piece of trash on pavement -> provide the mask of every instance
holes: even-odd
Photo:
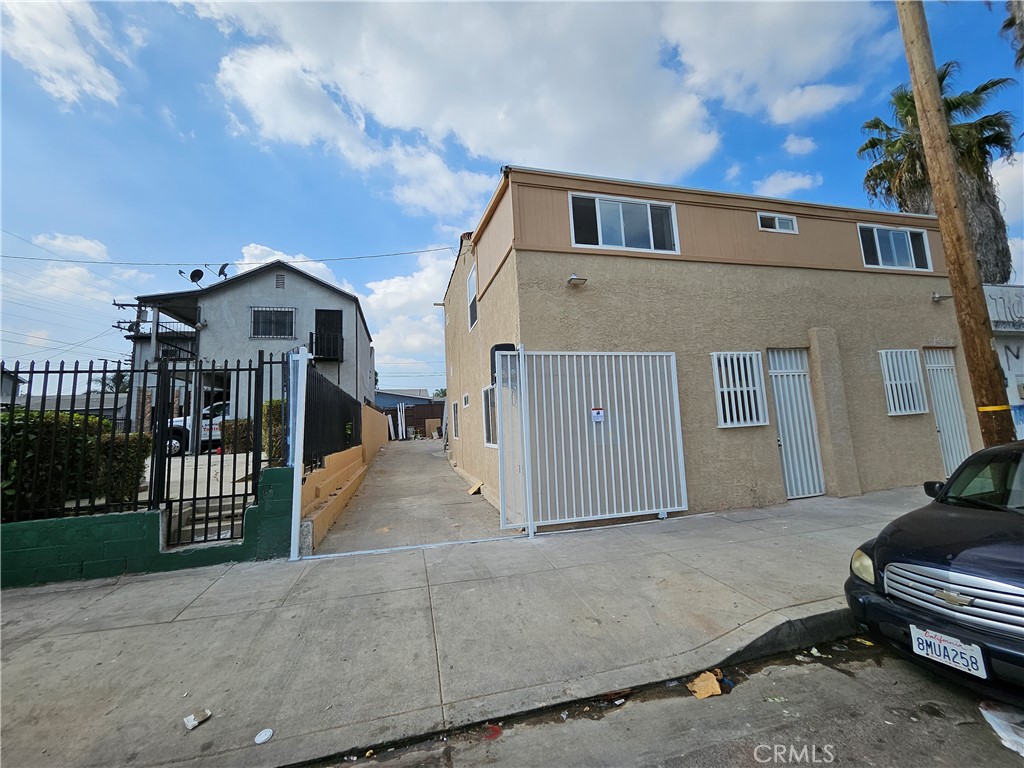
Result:
[[[678,680],[670,680],[666,682],[666,687],[675,687],[679,685],[680,684]]]
[[[620,698],[613,701],[613,702],[616,706],[620,706],[625,703],[626,700],[624,698]]]
[[[588,712],[590,711],[590,707],[589,706],[585,706],[583,710],[584,712]]]
[[[187,729],[191,730],[195,728],[203,722],[211,717],[211,710],[207,709],[203,709],[192,713],[184,718],[184,723]]]
[[[483,738],[486,740],[497,740],[502,734],[502,729],[498,726],[493,724],[486,726]]]
[[[722,691],[718,681],[712,672],[704,672],[692,681],[687,683],[687,687],[694,695],[697,699],[704,699],[716,695],[720,695]]]
[[[796,660],[803,662],[812,662],[814,661],[813,657],[806,656],[801,654],[795,656]]]
[[[891,726],[896,724],[894,724],[894,723],[886,720],[885,723],[886,724]]]
[[[272,738],[273,734],[273,730],[268,728],[262,730],[256,735],[255,740],[255,744],[262,744],[268,741]]]
[[[186,698],[189,694],[189,692],[187,691],[183,694],[182,698]]]
[[[780,696],[774,696],[772,697],[764,697],[764,702],[785,702],[789,700],[786,697]]]
[[[821,653],[816,647],[812,647],[809,651],[811,655],[815,657],[826,658],[832,658],[831,655]]]
[[[712,672],[719,684],[723,694],[729,694],[734,686],[735,685],[732,681],[725,677],[721,670],[719,668],[715,668]]]
[[[983,716],[1006,747],[1024,757],[1024,711],[1017,708],[992,702],[985,701],[980,703],[980,709]]]
[[[837,644],[832,646],[832,650],[840,652],[847,652],[850,650],[849,647],[844,644]]]
[[[567,720],[569,715],[568,711],[563,711],[561,714],[561,718],[563,722]]]
[[[855,641],[860,643],[866,646],[871,647],[875,645],[873,642],[856,636]]]
[[[371,749],[366,752],[365,757],[368,758],[373,757],[375,751]]]

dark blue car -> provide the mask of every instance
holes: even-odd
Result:
[[[848,603],[858,622],[908,656],[986,692],[1017,703],[1024,701],[1024,441],[979,451],[967,459],[945,483],[925,482],[924,491],[934,499],[930,504],[895,520],[854,553],[845,589]]]

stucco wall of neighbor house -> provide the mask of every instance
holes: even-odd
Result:
[[[814,328],[820,352],[822,337],[834,332],[835,343],[825,344],[841,365],[841,381],[833,371],[819,371],[814,389],[817,419],[844,450],[823,452],[832,492],[847,494],[911,485],[944,476],[934,414],[888,417],[878,350],[956,345],[959,336],[953,307],[931,301],[931,292],[948,293],[948,280],[935,275],[832,271],[671,261],[579,253],[525,252],[517,249],[514,259],[518,286],[518,307],[511,301],[506,309],[521,319],[521,339],[526,350],[676,352],[690,512],[779,503],[785,499],[772,392],[768,384],[769,426],[721,429],[717,423],[711,353],[719,351],[762,351],[767,378],[766,348],[811,347]],[[971,444],[977,449],[982,445],[962,351],[955,349],[955,359]],[[467,429],[460,453],[468,463],[481,438]],[[488,462],[473,473],[486,483],[496,481],[496,464]],[[453,344],[451,361],[460,363],[476,351]],[[565,285],[571,271],[589,280],[579,289]],[[847,418],[829,416],[839,397],[844,398]],[[493,308],[482,306],[481,323],[487,323]],[[455,395],[471,386],[461,381]],[[483,356],[476,367],[488,370]],[[811,371],[822,362],[812,358]]]
[[[935,217],[845,208],[672,188],[518,171],[511,172],[512,209],[515,213],[515,246],[519,251],[588,252],[652,259],[691,260],[725,263],[789,266],[819,269],[904,274],[900,271],[864,267],[859,242],[857,223],[925,230],[934,274],[945,275],[944,253]],[[570,225],[569,195],[570,191],[675,203],[680,250],[678,254],[573,247]],[[796,217],[799,235],[759,230],[757,212],[782,214]],[[480,237],[487,237],[490,224]]]
[[[473,262],[472,250],[464,240],[445,302],[445,329],[448,401],[449,459],[459,469],[471,478],[485,482],[482,491],[485,498],[497,507],[499,500],[498,448],[485,447],[482,405],[482,390],[490,384],[490,348],[499,343],[519,343],[520,314],[517,297],[515,256],[507,259],[485,295],[478,299],[478,321],[471,332],[468,327],[466,280]],[[452,403],[459,403],[459,439],[454,439],[452,429]],[[463,408],[463,397],[468,393],[470,406]]]
[[[261,472],[258,503],[245,510],[244,539],[168,549],[161,548],[164,514],[157,510],[7,523],[3,524],[0,540],[0,586],[6,588],[53,582],[112,577],[130,573],[165,571],[235,562],[286,557],[289,551],[293,476],[292,468],[270,468]]]

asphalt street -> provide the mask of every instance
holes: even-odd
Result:
[[[769,765],[815,765],[919,768],[1020,767],[1023,759],[1002,744],[979,710],[984,699],[875,645],[869,647],[852,638],[815,649],[821,656],[813,656],[809,650],[723,670],[735,684],[730,694],[698,700],[685,687],[687,680],[661,682],[635,691],[618,693],[499,722],[479,725],[414,744],[381,746],[380,753],[342,756],[315,764],[322,768],[367,765],[395,768],[468,768],[478,766],[522,768],[623,766],[741,768]]]

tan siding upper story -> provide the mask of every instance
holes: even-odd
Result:
[[[936,218],[886,212],[851,209],[663,187],[637,185],[574,177],[555,176],[512,170],[511,187],[515,210],[515,247],[519,250],[602,254],[662,259],[779,266],[921,275],[917,270],[882,270],[864,266],[857,227],[861,223],[926,230],[933,274],[946,275],[944,257]],[[672,254],[572,246],[568,194],[573,191],[675,203],[680,253]],[[759,230],[757,212],[780,213],[797,217],[798,235]],[[486,238],[494,221],[493,217],[479,237]],[[500,237],[509,243],[507,228],[503,226]]]
[[[478,268],[478,295],[482,296],[487,290],[512,247],[513,237],[513,211],[512,196],[506,187],[500,197],[494,202],[490,211],[491,215],[486,225],[481,231],[478,239],[474,238]]]

